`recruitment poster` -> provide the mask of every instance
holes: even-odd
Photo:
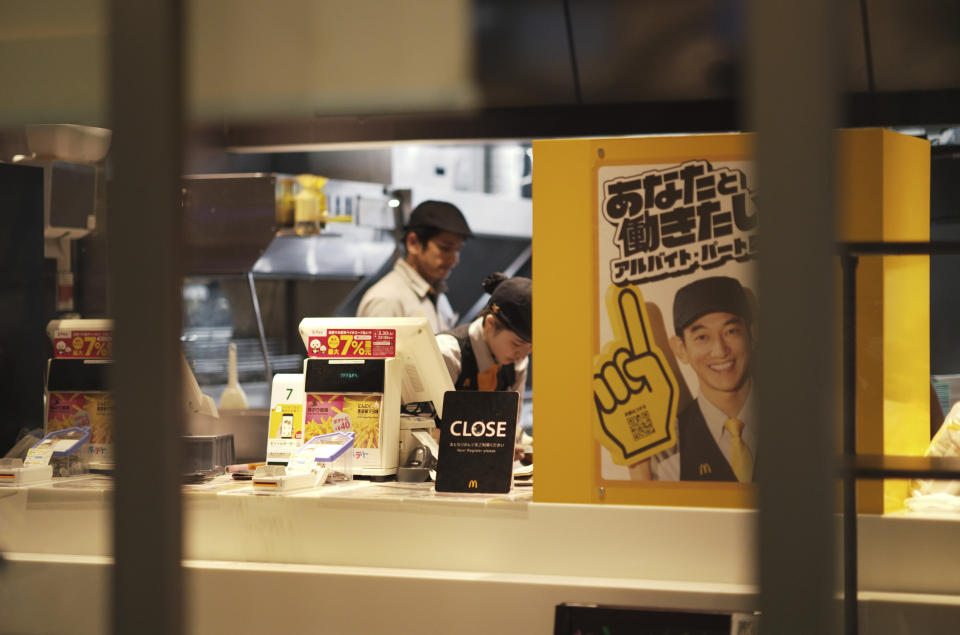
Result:
[[[602,481],[705,481],[752,482],[757,455],[756,389],[752,376],[753,355],[759,334],[756,318],[756,267],[759,220],[756,185],[751,162],[693,158],[652,164],[601,164],[596,169],[598,347],[594,359],[594,435],[600,454],[600,475]]]

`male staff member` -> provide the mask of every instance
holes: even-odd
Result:
[[[754,342],[754,324],[748,299],[739,281],[728,277],[713,276],[695,281],[678,290],[674,298],[673,315],[675,334],[670,340],[671,349],[680,361],[691,366],[699,380],[699,396],[678,416],[677,429],[678,444],[675,449],[654,457],[651,466],[653,478],[661,480],[677,480],[752,481],[757,445],[757,425],[753,396],[750,364]]]
[[[358,306],[357,317],[427,317],[435,333],[447,330],[454,325],[456,316],[444,292],[446,279],[459,260],[459,252],[464,242],[472,233],[463,215],[457,207],[447,202],[425,201],[414,209],[405,230],[404,244],[406,251],[404,258],[398,260],[392,270],[365,293]]]

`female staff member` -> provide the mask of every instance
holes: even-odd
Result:
[[[484,290],[491,294],[490,300],[478,318],[471,323],[437,335],[437,342],[457,390],[513,390],[522,395],[526,379],[529,355],[532,349],[532,284],[530,279],[521,277],[507,278],[503,273],[493,273],[483,283]]]
[[[452,379],[457,390],[501,391],[506,390],[519,392],[522,412],[522,401],[532,344],[532,281],[522,277],[507,278],[503,273],[493,273],[484,280],[483,289],[492,295],[480,316],[471,323],[437,335],[437,342]],[[525,448],[520,445],[524,429],[518,424],[514,458],[518,461],[524,454]]]

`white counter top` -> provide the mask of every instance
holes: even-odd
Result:
[[[455,495],[434,493],[432,484],[354,482],[284,495],[256,495],[247,482],[226,482],[184,487],[184,554],[187,559],[249,562],[423,569],[674,581],[753,585],[752,559],[753,511],[532,503],[530,487],[517,487],[511,495]],[[111,481],[99,477],[69,479],[56,484],[0,490],[0,519],[0,539],[8,552],[110,556]]]
[[[190,606],[187,632],[201,633],[237,629],[243,632],[274,628],[262,603],[236,602],[253,589],[267,590],[290,629],[307,628],[303,608],[320,602],[342,632],[390,632],[410,606],[424,602],[424,614],[453,619],[470,598],[494,602],[504,612],[479,615],[460,632],[551,632],[554,606],[561,601],[731,612],[757,607],[753,554],[755,511],[533,503],[528,486],[507,495],[451,495],[433,493],[432,484],[354,482],[284,495],[254,495],[248,483],[227,481],[184,488],[184,575]],[[71,619],[71,632],[101,632],[108,614],[112,483],[104,477],[77,477],[52,484],[0,489],[0,545],[9,563],[2,575],[21,581],[15,593],[0,594],[0,614],[24,618],[10,625],[18,632],[56,631],[62,620]],[[860,516],[860,595],[888,611],[908,594],[934,594],[956,611],[954,596],[960,596],[960,551],[953,547],[960,528],[955,519]],[[66,610],[45,608],[37,628],[22,610],[38,590],[51,591],[61,587],[77,592],[100,611],[87,611],[82,625]]]

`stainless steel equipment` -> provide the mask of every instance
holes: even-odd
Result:
[[[272,173],[188,175],[182,181],[185,239],[185,270],[188,276],[184,288],[185,326],[182,338],[185,355],[204,392],[216,399],[224,385],[228,343],[236,342],[239,378],[250,401],[251,411],[219,413],[255,428],[254,419],[265,421],[272,374],[299,371],[303,357],[296,333],[296,325],[304,314],[318,312],[316,300],[322,300],[322,314],[332,314],[340,304],[361,292],[363,285],[389,266],[396,247],[394,230],[403,194],[392,192],[382,184],[335,180],[327,180],[323,187],[326,212],[321,218],[322,229],[319,234],[300,236],[293,230],[293,204],[301,186],[292,175]],[[193,433],[215,433],[224,427],[223,423],[198,420],[187,422]],[[239,438],[237,455],[262,451],[249,447]],[[255,432],[254,436],[262,445],[265,435]]]

